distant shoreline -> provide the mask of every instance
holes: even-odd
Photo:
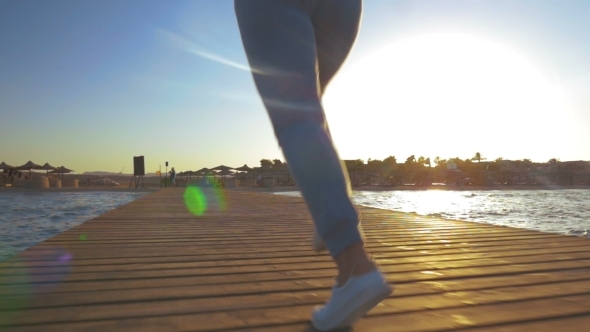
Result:
[[[378,192],[393,191],[419,191],[432,190],[455,191],[489,191],[528,190],[590,190],[590,185],[560,186],[543,186],[523,185],[505,186],[500,185],[496,186],[465,186],[461,187],[453,186],[397,186],[393,187],[377,186],[362,186],[352,187],[352,191],[374,191]],[[19,193],[51,193],[60,192],[64,193],[79,192],[129,192],[148,193],[167,189],[158,187],[134,188],[130,188],[126,186],[110,187],[105,187],[94,186],[90,187],[83,187],[73,188],[69,187],[59,188],[24,188],[20,187],[16,188],[0,188],[0,194]],[[272,188],[256,188],[249,186],[240,186],[236,188],[228,188],[225,190],[256,192],[295,192],[300,190],[295,186],[276,186]]]
[[[499,185],[497,186],[464,186],[460,187],[454,186],[397,186],[393,187],[377,186],[362,186],[352,187],[353,191],[415,191],[433,190],[456,191],[496,191],[500,190],[504,191],[511,190],[578,190],[590,190],[590,185],[558,186],[547,186],[521,185],[505,186]],[[256,188],[248,186],[232,188],[227,190],[231,190],[261,192],[285,192],[300,191],[296,186],[277,186],[273,188]]]

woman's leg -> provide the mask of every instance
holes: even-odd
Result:
[[[315,32],[311,17],[311,1],[293,0],[236,0],[235,5],[236,13],[244,46],[253,74],[255,82],[273,124],[275,132],[291,171],[306,201],[317,229],[333,257],[354,244],[363,243],[357,227],[358,215],[349,197],[347,177],[328,133],[325,117],[319,94]]]
[[[235,0],[235,7],[243,43],[251,67],[255,82],[273,124],[275,132],[291,171],[306,201],[317,229],[335,260],[339,271],[339,284],[347,286],[334,288],[331,298],[325,306],[315,309],[311,322],[317,329],[327,330],[348,325],[363,315],[391,293],[391,289],[369,259],[363,248],[363,242],[357,226],[359,217],[350,199],[348,179],[329,134],[320,98],[324,87],[319,83],[317,70],[318,62],[315,29],[312,18],[316,10],[320,11],[323,0]],[[359,2],[356,0],[338,0],[338,6],[346,6]],[[324,77],[325,84],[337,70],[338,64],[333,73]],[[339,54],[343,61],[352,45],[353,37],[345,55]]]
[[[362,8],[362,0],[320,0],[312,15],[312,21],[314,28],[316,42],[320,96],[324,94],[327,86],[342,66],[349,54],[355,42],[360,27]]]

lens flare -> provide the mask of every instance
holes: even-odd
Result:
[[[214,187],[208,188],[202,188],[194,186],[190,186],[185,190],[184,197],[184,202],[189,212],[200,217],[209,210],[225,211],[227,208],[225,197],[221,188]]]
[[[188,186],[183,196],[185,204],[190,213],[199,216],[203,215],[207,209],[207,199],[205,195],[202,190],[198,187],[192,186]]]
[[[225,197],[221,188],[213,188],[213,194],[216,200],[214,201],[217,203],[217,207],[219,210],[220,211],[226,211],[227,208],[226,203]]]
[[[71,268],[71,261],[74,255],[61,247],[51,247],[46,247],[41,249],[31,250],[32,254],[24,257],[24,261],[27,267],[28,273],[28,279],[31,283],[33,292],[45,292],[50,290],[59,285],[70,274]]]
[[[79,240],[82,241],[86,241],[87,237],[87,236],[86,234],[82,234],[79,236]]]

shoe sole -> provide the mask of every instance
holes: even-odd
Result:
[[[393,293],[393,287],[386,284],[382,284],[378,286],[379,290],[375,289],[370,291],[375,291],[376,294],[367,300],[355,309],[346,315],[340,322],[333,326],[320,327],[316,325],[312,324],[317,330],[322,331],[329,331],[346,327],[350,326],[352,323],[366,315],[368,312]],[[363,292],[361,292],[354,297],[350,302],[354,303],[358,301],[358,298],[362,296]],[[326,321],[331,321],[335,320],[335,317],[331,317]]]
[[[344,320],[344,321],[336,326],[335,329],[347,327],[353,323],[367,314],[371,310],[393,293],[393,289],[388,285],[384,290],[375,297],[371,299],[364,303],[355,310],[350,313]]]

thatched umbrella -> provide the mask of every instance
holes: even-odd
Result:
[[[196,175],[197,173],[191,170],[187,171],[187,173],[189,177],[189,183],[192,179],[192,176]]]
[[[225,175],[230,174],[232,173],[227,173],[234,168],[228,166],[222,165],[216,167],[211,169],[214,173],[214,178],[216,174],[217,174],[221,175],[223,180],[225,179]]]
[[[16,167],[9,165],[4,162],[3,162],[1,163],[0,164],[0,169],[4,170],[8,169],[12,169]]]
[[[222,176],[224,179],[226,175],[231,175],[235,173],[235,172],[228,170],[222,170],[217,174],[222,175]]]
[[[207,168],[203,168],[199,170],[194,172],[197,176],[201,175],[204,176],[206,175],[211,171]]]
[[[177,174],[179,176],[186,176],[188,182],[189,180],[190,182],[190,178],[193,174],[193,172],[189,170],[190,171],[184,171]]]
[[[58,178],[61,173],[62,176],[62,180],[63,178],[63,174],[75,172],[73,170],[63,167],[65,166],[62,166],[58,167],[54,170],[49,173],[56,174],[58,174]]]
[[[223,172],[228,171],[234,169],[234,168],[228,166],[222,165],[216,167],[211,169],[213,171],[219,171]]]
[[[29,179],[31,176],[31,172],[33,169],[38,170],[43,170],[42,166],[39,165],[32,162],[33,161],[29,161],[25,164],[17,167],[18,170],[28,170],[29,172]]]
[[[243,166],[233,169],[239,171],[248,172],[253,171],[254,169],[247,166],[247,164],[244,164]]]
[[[204,179],[206,175],[210,173],[210,170],[207,168],[202,168],[196,171],[192,172],[192,176],[193,175],[197,176],[197,180],[199,180],[199,176],[202,176],[202,179]]]
[[[54,167],[47,163],[40,167],[43,167],[41,168],[46,170],[46,176],[47,176],[49,171],[52,171],[56,169],[56,167]]]
[[[0,169],[4,170],[4,172],[8,172],[6,171],[8,170],[14,169],[14,167],[5,163],[6,162],[2,162],[1,164],[0,162]],[[4,181],[7,182],[6,178],[5,177],[7,175],[3,174],[2,175],[4,176]]]

